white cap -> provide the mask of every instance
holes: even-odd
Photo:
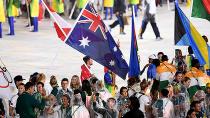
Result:
[[[151,55],[147,58],[152,59],[156,59],[156,55],[154,54]]]

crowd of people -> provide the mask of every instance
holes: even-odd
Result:
[[[46,82],[47,79],[44,73],[34,72],[26,81],[21,75],[17,75],[14,79],[17,91],[7,102],[10,104],[4,104],[5,100],[0,97],[0,118],[10,117],[15,118],[101,118],[155,118],[159,117],[170,118],[210,118],[210,78],[209,67],[203,66],[200,65],[198,60],[193,54],[192,48],[189,46],[188,50],[189,54],[185,56],[182,55],[182,51],[180,49],[176,49],[176,55],[170,63],[168,56],[161,52],[149,56],[149,61],[140,72],[141,76],[147,69],[147,76],[145,79],[139,78],[142,76],[130,77],[127,81],[127,86],[123,86],[118,89],[116,81],[116,75],[110,70],[104,67],[104,78],[97,78],[91,71],[91,66],[94,62],[88,55],[83,58],[84,63],[81,67],[81,76],[75,75],[69,78],[58,78],[53,75],[49,78],[50,82]],[[111,29],[120,24],[120,34],[125,35],[123,15],[126,12],[127,6],[133,6],[135,12],[135,16],[138,16],[139,4],[142,3],[138,0],[128,0],[130,1],[120,0],[106,0],[102,1],[98,0],[97,2],[93,2],[100,13],[104,7],[105,13],[104,20],[113,19],[113,13],[115,13],[117,18],[109,27]],[[37,5],[39,4],[40,0],[22,0],[20,5],[12,0],[7,0],[7,10],[8,21],[10,28],[10,33],[7,35],[14,35],[14,18],[19,13],[27,9],[27,5],[30,5],[29,12],[30,10],[31,23],[27,23],[34,26],[33,32],[38,32],[38,18],[39,14]],[[162,0],[145,0],[143,3],[144,16],[141,29],[138,37],[143,40],[143,34],[146,28],[148,22],[150,22],[157,40],[161,40],[160,32],[156,24],[155,16],[156,10],[156,5],[162,6]],[[69,16],[75,2],[74,0],[44,0],[45,3],[49,5],[60,15]],[[0,18],[0,39],[2,36],[1,23],[5,21],[4,14],[3,0],[0,0],[1,17]],[[83,8],[87,0],[76,0],[78,13]],[[45,17],[50,15],[46,13],[41,14]],[[127,1],[129,5],[125,5]],[[17,7],[20,6],[21,10]],[[207,40],[207,37],[203,38]]]
[[[81,73],[80,78],[78,75],[74,75],[70,78],[63,78],[59,87],[58,78],[52,75],[49,83],[46,83],[46,78],[45,74],[36,72],[30,75],[28,83],[21,75],[17,75],[14,79],[15,84],[18,92],[9,99],[9,106],[4,106],[3,99],[0,99],[0,115],[2,118],[6,117],[19,118],[96,118],[100,117],[105,118],[156,118],[160,117],[169,118],[210,118],[210,77],[203,70],[203,68],[191,52],[191,47],[188,48],[189,54],[185,56],[182,55],[182,51],[179,49],[176,50],[176,56],[170,63],[168,57],[162,52],[149,56],[149,63],[145,65],[145,66],[141,72],[142,75],[147,67],[147,78],[143,79],[138,77],[130,77],[127,81],[127,86],[120,87],[119,92],[116,82],[116,76],[113,72],[106,68],[104,68],[104,76],[103,80],[97,78],[90,70],[93,61],[88,55],[83,58],[84,63],[81,67]]]

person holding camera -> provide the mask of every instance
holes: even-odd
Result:
[[[129,107],[128,102],[129,102],[128,99],[129,99],[128,96],[128,89],[125,87],[121,87],[120,90],[120,95],[118,99],[117,100],[117,107],[119,111],[122,107],[123,109],[122,114],[120,115],[124,116],[129,110],[128,105]]]
[[[102,99],[103,105],[104,108],[99,108],[97,105],[97,99],[99,99],[99,95],[95,94],[97,95],[93,95],[93,110],[102,115],[103,115],[103,118],[117,118],[117,110],[115,109],[116,101],[115,99],[111,97],[112,98],[108,98],[107,102],[106,102],[103,100]]]

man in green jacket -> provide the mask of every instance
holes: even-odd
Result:
[[[42,99],[41,103],[32,96],[32,95],[34,92],[34,87],[33,83],[29,82],[28,81],[25,85],[25,88],[26,92],[25,92],[21,95],[18,97],[16,107],[16,111],[18,115],[19,113],[20,117],[21,118],[36,118],[35,111],[34,113],[34,108],[44,109],[45,103],[46,102]]]

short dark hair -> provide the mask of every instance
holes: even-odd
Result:
[[[202,36],[205,41],[208,42],[208,40],[207,36],[204,35]]]
[[[112,97],[110,98],[108,98],[107,101],[108,103],[111,99],[112,100],[115,102],[116,105],[116,99]]]
[[[163,55],[162,57],[162,61],[168,61],[168,56],[167,55]]]
[[[163,55],[165,54],[162,52],[158,52],[158,55],[162,54]]]
[[[74,95],[82,92],[78,89],[75,89],[74,91]]]
[[[188,52],[189,54],[193,54],[193,50],[191,46],[188,47]]]
[[[196,67],[197,64],[199,64],[199,60],[197,59],[193,59],[191,65],[193,66],[191,67]]]
[[[61,82],[65,81],[69,82],[70,81],[66,78],[63,78]]]
[[[127,88],[123,86],[123,87],[120,88],[120,94],[122,94],[123,90],[126,89],[127,89]]]
[[[190,109],[189,111],[188,109],[187,116],[186,118],[191,118],[189,116],[194,112],[196,111],[194,109]]]
[[[184,74],[180,71],[177,71],[175,74],[176,77],[178,74]]]
[[[26,79],[22,79],[24,78],[20,75],[18,75],[14,77],[14,82],[16,83],[18,81],[22,81]]]
[[[130,109],[136,110],[139,109],[140,105],[139,101],[137,97],[131,96],[129,99],[131,103],[131,105]]]
[[[182,79],[182,83],[187,81],[191,79],[189,77],[185,77]]]
[[[25,85],[25,89],[26,91],[30,88],[34,86],[35,85],[31,82],[27,82]]]
[[[87,61],[90,60],[90,56],[85,56],[84,58],[83,56],[83,60],[87,65]]]
[[[166,89],[162,89],[161,92],[162,96],[164,97],[168,97],[169,91]]]
[[[90,78],[90,82],[91,84],[95,84],[98,80],[99,79],[95,77],[91,77],[93,78]]]
[[[196,105],[196,104],[200,104],[200,101],[193,101],[190,105],[190,109],[194,109]]]
[[[153,59],[152,65],[153,63],[156,67],[160,65],[160,60],[158,59]]]
[[[44,83],[40,82],[38,82],[37,85],[37,87],[40,83],[42,86],[43,87],[44,87]]]
[[[23,83],[21,83],[17,86],[19,87],[20,86],[24,86],[25,88],[25,84]]]

